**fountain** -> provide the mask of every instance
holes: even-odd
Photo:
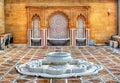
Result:
[[[46,57],[44,59],[40,59],[38,60],[32,61],[19,65],[16,66],[16,70],[17,69],[19,73],[27,75],[36,76],[38,76],[50,78],[59,78],[70,77],[74,77],[88,75],[94,74],[98,73],[99,70],[102,70],[102,66],[98,65],[99,64],[94,64],[94,63],[78,59],[74,59],[72,58],[70,53],[64,52],[50,52],[52,53],[48,53]]]
[[[41,38],[32,38],[30,39],[34,42],[40,42]]]
[[[66,46],[70,39],[71,38],[57,38],[59,39],[55,38],[49,38],[47,39],[50,44],[54,46]]]

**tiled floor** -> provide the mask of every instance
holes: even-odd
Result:
[[[23,45],[17,45],[13,47],[8,49],[3,52],[0,52],[0,83],[50,83],[51,79],[39,77],[28,76],[20,74],[16,71],[15,66],[19,64],[24,63],[28,61],[44,58],[47,53],[55,51],[61,51],[70,52],[72,53],[72,57],[75,58],[83,59],[89,61],[102,65],[105,68],[97,74],[95,75],[79,77],[63,79],[52,79],[53,83],[120,83],[120,51],[118,50],[112,49],[106,46],[92,47],[40,47],[28,48],[27,46]]]

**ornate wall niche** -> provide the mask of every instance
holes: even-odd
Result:
[[[32,23],[33,35],[34,38],[39,38],[39,34],[40,26],[40,19],[39,15],[35,14],[36,15],[33,15],[32,19]]]
[[[88,20],[87,20],[86,16],[85,16],[81,14],[79,15],[78,16],[76,20],[76,26],[78,29],[78,25],[79,19],[82,19],[83,21],[84,26],[83,24],[84,29],[88,28],[86,27],[87,23]]]
[[[31,21],[32,19],[32,28],[34,28],[34,23],[35,19],[38,19],[39,24],[38,22],[39,25],[38,26],[40,29],[40,22],[41,20],[39,15],[35,13],[32,17]]]

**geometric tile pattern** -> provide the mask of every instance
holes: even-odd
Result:
[[[78,22],[78,38],[84,38],[84,24],[82,19],[79,19]]]
[[[61,14],[57,14],[53,16],[50,21],[49,35],[50,38],[54,38],[58,39],[63,38],[68,38],[68,22],[66,18],[62,15]]]
[[[39,38],[39,19],[38,18],[34,18],[33,23],[33,38]]]
[[[80,47],[70,47],[66,46],[62,47],[54,47],[56,46],[48,47],[38,47],[28,48],[27,45],[14,45],[14,47],[9,48],[3,52],[0,52],[0,83],[50,83],[50,79],[46,78],[38,77],[23,75],[17,72],[15,68],[16,65],[20,64],[33,60],[41,59],[44,58],[47,53],[55,51],[56,52],[62,51],[67,52],[68,52],[72,53],[72,57],[77,59],[81,59],[99,64],[103,66],[103,70],[101,70],[98,74],[87,76],[83,76],[79,78],[78,77],[61,79],[53,79],[53,83],[120,83],[120,49],[116,50],[106,46],[100,46],[94,47],[96,46]]]

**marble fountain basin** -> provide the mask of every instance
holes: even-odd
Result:
[[[30,39],[34,42],[40,42],[41,38],[32,38]]]
[[[27,75],[36,76],[38,76],[50,78],[59,78],[70,77],[74,77],[88,75],[99,73],[97,72],[102,69],[102,66],[97,64],[95,64],[91,62],[86,61],[78,59],[74,59],[72,58],[70,53],[64,52],[50,52],[52,53],[48,53],[44,59],[40,59],[38,60],[32,61],[19,65],[16,66],[16,70],[17,69],[19,73]]]
[[[50,44],[57,46],[61,45],[59,46],[67,44],[67,42],[71,39],[69,38],[59,38],[61,39],[53,38],[47,38],[47,40],[48,40]]]
[[[63,63],[63,65],[67,63],[71,62],[72,58],[70,53],[62,52],[52,52],[48,54],[46,58],[49,63],[49,64],[56,65],[62,65]]]

